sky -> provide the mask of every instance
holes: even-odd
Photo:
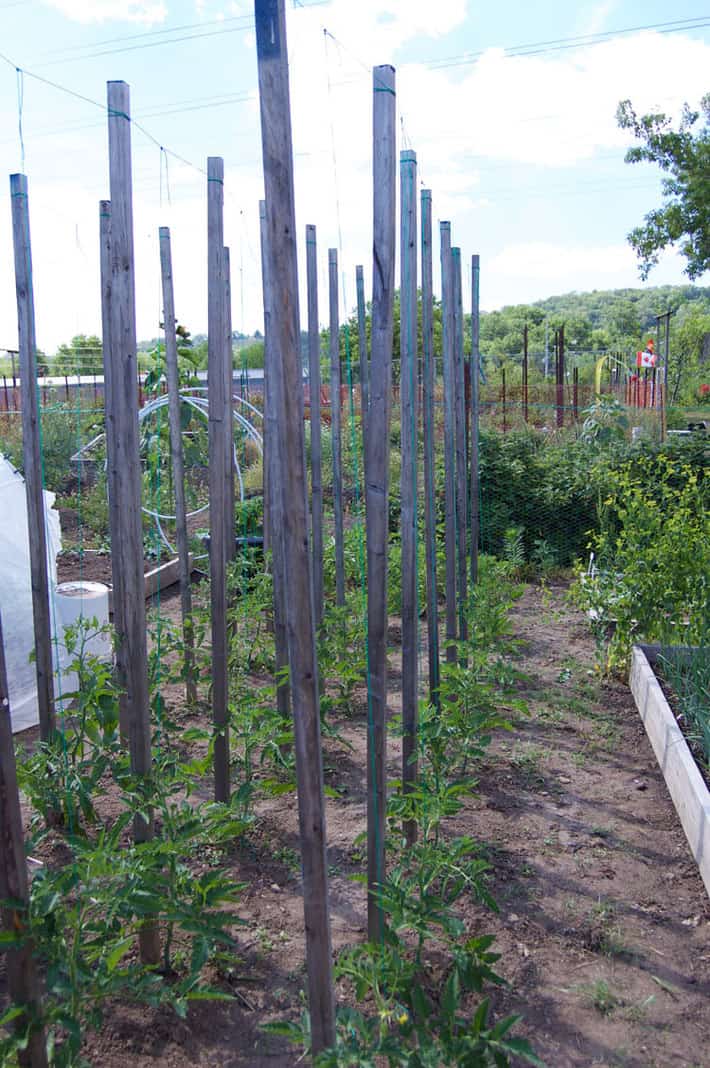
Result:
[[[685,100],[695,106],[710,87],[710,17],[695,0],[499,1],[445,0],[287,0],[300,284],[305,282],[305,225],[317,225],[321,322],[327,323],[327,249],[339,251],[341,316],[355,306],[355,266],[362,263],[370,292],[372,252],[372,65],[391,62],[396,68],[399,147],[417,152],[419,186],[431,189],[434,221],[448,219],[469,277],[471,254],[481,255],[480,301],[484,311],[565,292],[639,285],[638,266],[625,236],[661,198],[659,170],[648,164],[624,164],[630,138],[614,121],[618,102],[629,97],[639,113],[657,108],[677,117]],[[197,335],[207,324],[206,158],[223,155],[225,166],[225,239],[231,250],[234,328],[247,333],[263,328],[258,212],[263,190],[253,6],[248,0],[0,0],[0,162],[6,175],[24,169],[28,177],[38,346],[50,353],[76,333],[100,333],[98,201],[109,196],[105,102],[107,80],[122,79],[130,84],[132,114],[150,136],[133,128],[134,205],[138,338],[155,337],[161,320],[158,227],[171,227],[177,318]],[[17,335],[8,178],[0,182],[0,347],[15,347]],[[682,259],[670,251],[652,273],[647,285],[685,282]],[[435,237],[435,289],[438,293],[438,242]]]

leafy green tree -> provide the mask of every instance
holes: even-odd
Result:
[[[52,361],[52,369],[55,373],[88,375],[97,374],[103,374],[103,365],[102,342],[100,338],[94,335],[79,334],[73,337],[70,344],[60,344]]]
[[[655,163],[669,176],[663,180],[663,206],[647,213],[643,224],[633,229],[628,238],[639,259],[641,278],[646,279],[666,247],[677,246],[687,262],[686,273],[691,280],[697,278],[710,267],[710,92],[702,98],[699,111],[692,111],[686,103],[678,129],[674,129],[670,118],[659,112],[638,117],[629,99],[620,103],[617,112],[617,122],[621,128],[631,130],[641,144],[628,149],[625,162],[633,163],[644,161]],[[700,129],[693,130],[702,113],[703,118]]]

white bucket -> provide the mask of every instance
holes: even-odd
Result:
[[[58,703],[63,696],[75,692],[77,684],[76,674],[68,671],[68,666],[75,656],[68,653],[64,640],[64,628],[75,624],[82,619],[86,621],[97,619],[97,631],[109,623],[109,591],[107,586],[97,582],[82,580],[62,583],[57,586],[55,596],[57,635],[57,655],[55,659],[55,697]],[[105,661],[110,661],[112,657],[112,646],[110,634],[102,632],[93,635],[84,646],[84,652]]]

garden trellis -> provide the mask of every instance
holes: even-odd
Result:
[[[543,419],[550,434],[578,429],[583,390],[576,364],[568,380],[564,325],[555,330],[555,383],[531,383],[528,329],[525,325],[519,387],[505,366],[499,384],[483,382],[480,345],[480,257],[468,254],[452,242],[456,223],[438,220],[441,302],[435,302],[433,272],[436,191],[417,189],[417,154],[408,148],[399,155],[400,278],[396,286],[397,204],[397,102],[394,68],[373,68],[372,301],[367,312],[363,266],[355,265],[356,331],[341,323],[338,272],[350,273],[341,248],[328,248],[328,386],[322,388],[316,226],[309,223],[301,244],[296,227],[284,0],[256,0],[256,20],[265,196],[260,212],[265,354],[262,408],[234,389],[231,262],[224,219],[224,159],[210,156],[203,176],[207,208],[208,386],[181,385],[170,228],[158,226],[166,391],[142,403],[136,329],[132,196],[131,119],[128,85],[108,83],[110,198],[99,204],[103,379],[103,407],[93,381],[94,408],[85,410],[79,366],[72,410],[67,375],[65,404],[81,437],[88,410],[105,429],[72,447],[79,517],[88,500],[85,473],[98,441],[104,440],[116,662],[115,673],[122,752],[128,756],[134,855],[146,855],[166,831],[155,822],[167,727],[163,693],[150,688],[162,669],[161,600],[146,610],[144,511],[156,524],[150,537],[159,557],[174,546],[163,525],[173,523],[181,596],[181,675],[190,711],[209,701],[212,722],[197,763],[209,778],[217,811],[243,821],[252,781],[235,770],[234,711],[239,687],[256,687],[248,652],[235,663],[233,634],[253,622],[238,615],[255,570],[269,590],[264,623],[274,634],[274,659],[269,671],[278,718],[266,743],[285,760],[293,752],[297,785],[311,1052],[317,1056],[336,1041],[322,733],[329,684],[318,649],[354,622],[363,651],[368,751],[359,772],[367,787],[366,897],[368,938],[384,961],[387,951],[388,806],[392,798],[387,763],[394,683],[387,656],[393,617],[402,624],[400,833],[413,851],[423,842],[413,806],[421,780],[421,716],[428,731],[445,712],[444,685],[474,655],[480,549],[521,551],[513,525],[487,505],[483,484],[496,459],[482,444],[482,431],[502,426],[504,445],[523,425]],[[42,483],[47,447],[39,423],[60,413],[56,402],[43,404],[35,341],[27,177],[12,175],[24,461],[32,544],[35,641],[42,742],[64,735],[72,711],[56,707],[52,691],[52,589],[47,575]],[[209,641],[197,633],[191,582],[192,519],[209,516]],[[250,505],[239,457],[243,448],[246,474],[261,461],[264,560],[249,555],[249,533],[234,526]],[[165,936],[149,907],[136,924],[142,963],[155,969],[165,953]],[[298,289],[298,251],[305,257],[307,282],[308,410],[305,414]],[[188,435],[201,435],[202,454],[196,481],[209,500],[193,508],[185,452]],[[30,971],[12,992],[23,1008],[22,1024],[38,1000],[37,983]],[[4,735],[0,758],[4,779],[12,785],[15,759]],[[17,803],[10,789],[3,818],[17,839]],[[32,1068],[44,1063],[38,1027],[27,1052]],[[395,360],[395,292],[399,290],[399,360]],[[442,586],[445,662],[441,662],[439,620]],[[401,601],[395,610],[388,600],[394,572]],[[156,424],[149,447],[141,453],[141,430]],[[157,637],[148,641],[150,617],[157,606]],[[27,890],[20,875],[17,895],[23,908]],[[84,568],[88,553],[79,541],[79,568]],[[443,517],[443,561],[437,529]],[[0,657],[0,697],[6,694]],[[170,434],[159,432],[167,413]]]

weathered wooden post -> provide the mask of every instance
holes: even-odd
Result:
[[[41,444],[41,431],[37,379],[35,321],[27,178],[23,173],[10,176],[13,239],[17,305],[24,477],[26,494],[34,634],[34,644],[40,736],[43,741],[49,741],[55,732],[49,578]]]
[[[228,803],[230,794],[228,679],[226,572],[226,549],[225,398],[225,317],[224,230],[223,226],[224,170],[222,157],[209,157],[208,162],[207,195],[208,209],[208,370],[209,476],[210,522],[210,589],[211,611],[212,708],[214,732],[214,753],[215,801]]]
[[[365,441],[368,601],[368,748],[367,773],[368,881],[368,932],[370,941],[379,942],[384,936],[384,913],[381,906],[379,888],[385,877],[386,758],[388,506],[389,482],[389,442],[392,366],[396,231],[396,100],[394,67],[384,65],[373,68],[373,292],[371,310],[371,343],[368,416]]]
[[[111,210],[111,244],[110,337],[114,433],[107,434],[107,450],[114,448],[117,454],[107,462],[114,465],[119,526],[117,543],[112,545],[112,574],[122,573],[118,587],[124,599],[119,615],[123,631],[117,635],[126,676],[120,680],[126,686],[128,739],[132,773],[149,788],[152,771],[151,732],[149,705],[141,498],[141,468],[139,446],[134,256],[133,250],[132,174],[129,87],[125,82],[109,82],[107,87]],[[141,957],[145,963],[157,963],[161,957],[158,925],[148,921],[140,930]],[[147,804],[147,816],[135,815],[134,836],[137,843],[152,839],[154,831],[152,815]]]
[[[472,399],[470,485],[471,511],[471,582],[475,585],[478,579],[478,559],[480,528],[480,490],[479,465],[480,354],[480,257],[476,253],[472,258],[471,370],[472,390]]]
[[[259,201],[264,321],[264,435],[267,442],[266,461],[268,465],[267,488],[268,498],[269,540],[272,568],[275,658],[277,681],[277,708],[283,720],[290,718],[290,692],[288,679],[283,676],[288,666],[288,641],[286,611],[286,580],[284,546],[283,497],[280,483],[282,467],[278,423],[278,413],[281,407],[280,391],[282,387],[279,357],[273,342],[273,295],[269,277],[268,240],[266,222],[266,203]]]
[[[440,222],[442,297],[442,336],[444,391],[445,514],[446,600],[446,656],[448,662],[456,662],[457,616],[456,587],[457,545],[455,459],[456,440],[455,433],[455,368],[454,357],[455,335],[453,266],[450,222]]]
[[[467,610],[468,590],[467,522],[468,514],[468,477],[466,447],[466,429],[462,285],[461,248],[453,247],[452,252],[454,335],[455,440],[456,462],[456,506],[457,590],[459,627],[458,636],[464,642],[468,636]],[[461,662],[465,665],[467,661],[464,655]]]
[[[427,619],[429,686],[429,700],[436,708],[440,708],[440,673],[438,627],[438,600],[436,558],[436,527],[437,523],[435,491],[435,365],[433,319],[432,203],[430,190],[422,190],[421,197],[422,320],[423,365],[423,405],[425,524],[427,584]]]
[[[307,225],[306,233],[308,347],[310,408],[311,484],[312,563],[313,569],[313,593],[316,630],[320,629],[323,613],[323,500],[322,475],[320,337],[318,317],[317,237],[315,225]]]
[[[503,429],[503,433],[505,434],[507,430],[506,411],[506,369],[504,365],[501,369],[501,389]]]
[[[556,397],[556,421],[558,429],[564,427],[564,390],[565,368],[564,339],[564,324],[560,326],[557,335],[557,374]]]
[[[303,881],[311,1045],[314,1056],[334,1043],[335,1029],[329,913],[325,815],[317,669],[308,529],[308,507],[303,424],[303,378],[301,368],[292,145],[284,0],[255,0],[255,10],[265,191],[268,270],[272,296],[273,345],[280,358],[281,380],[277,399],[281,465],[280,482],[284,520],[284,553],[288,580],[286,604],[291,688],[293,707]]]
[[[27,1045],[18,1055],[18,1064],[32,1068],[47,1068],[46,1040],[43,1028],[38,1022],[41,1006],[41,989],[33,955],[33,947],[26,934],[26,914],[29,902],[29,888],[20,802],[17,780],[2,624],[0,617],[0,893],[2,928],[7,937],[18,940],[16,948],[10,943],[6,948],[8,993],[14,1005],[24,1010],[15,1021],[15,1026],[22,1034],[30,1023]]]
[[[233,372],[232,317],[232,298],[230,252],[227,246],[223,250],[225,294],[225,341],[224,364],[225,381],[224,396],[224,437],[225,459],[224,465],[225,489],[224,515],[225,519],[225,556],[227,563],[234,561],[236,554],[235,520],[234,449]]]
[[[197,700],[195,673],[191,587],[185,496],[179,382],[178,354],[177,345],[170,230],[162,226],[159,230],[164,326],[166,350],[166,375],[168,395],[171,458],[175,499],[176,531],[176,542],[179,560],[181,605],[187,704],[194,706]]]
[[[402,151],[400,159],[401,184],[400,297],[400,377],[401,475],[401,608],[402,630],[402,780],[404,793],[412,789],[417,778],[418,680],[418,571],[417,548],[418,360],[417,216],[417,160],[414,151]],[[407,844],[414,844],[417,836],[416,821],[406,821],[404,828]]]
[[[329,279],[329,331],[331,431],[333,478],[333,497],[335,545],[336,601],[337,606],[344,606],[345,600],[342,464],[342,433],[340,343],[338,286],[338,258],[337,249],[330,248],[328,255]]]
[[[368,384],[369,372],[368,367],[369,363],[366,326],[366,308],[363,266],[359,265],[356,269],[356,283],[358,331],[359,366],[361,401],[361,414],[362,434],[366,434],[366,418],[368,406]]]
[[[523,338],[523,354],[522,375],[523,397],[523,417],[526,424],[528,423],[528,342],[529,336],[527,322],[524,327]]]
[[[113,382],[114,355],[111,339],[112,288],[111,201],[100,201],[100,249],[102,344],[104,372],[104,403],[106,443],[106,465],[109,511],[109,533],[111,546],[119,545],[121,534],[120,496],[117,469],[120,458],[120,450],[116,438],[116,415],[117,407],[114,397],[115,388]],[[125,595],[123,591],[120,569],[112,567],[113,613],[113,626],[117,638],[115,658],[116,677],[119,687],[119,719],[121,735],[124,743],[128,743],[130,718],[126,680],[126,645],[121,637],[125,632],[122,614]]]

